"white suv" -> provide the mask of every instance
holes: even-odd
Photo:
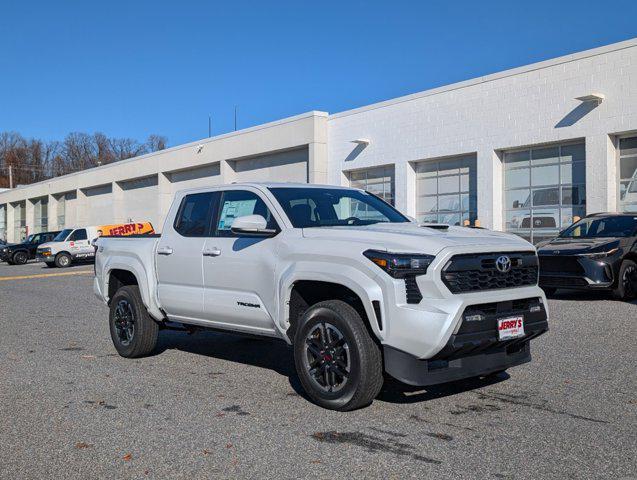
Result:
[[[369,404],[382,388],[383,372],[412,385],[427,385],[496,373],[530,360],[529,340],[548,330],[545,294],[538,287],[538,261],[534,247],[517,236],[480,229],[417,224],[377,197],[360,189],[302,184],[235,184],[178,192],[159,238],[100,238],[97,243],[95,294],[110,306],[110,331],[116,349],[124,357],[137,357],[153,352],[160,326],[170,328],[180,324],[188,328],[203,327],[279,338],[292,345],[298,377],[310,398],[318,404],[335,410],[349,410]]]

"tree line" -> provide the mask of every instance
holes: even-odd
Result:
[[[34,138],[27,139],[15,132],[0,132],[0,188],[10,187],[9,171],[11,170],[13,186],[28,184],[106,164],[165,149],[167,141],[166,136],[150,135],[145,143],[134,139],[109,137],[99,132],[92,134],[77,132],[70,133],[61,141],[46,141]]]

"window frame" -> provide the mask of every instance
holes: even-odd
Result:
[[[187,238],[208,238],[210,235],[213,223],[213,216],[215,208],[215,201],[219,202],[220,196],[220,191],[205,191],[203,192],[194,192],[185,194],[180,203],[180,205],[174,218],[172,227],[175,232],[182,237]],[[178,224],[180,220],[187,202],[188,198],[198,195],[210,195],[211,200],[206,213],[207,224],[202,235],[187,235],[181,232],[178,228]]]
[[[274,228],[275,232],[269,237],[273,237],[279,234],[282,230],[280,224],[280,222],[274,212],[276,212],[259,193],[249,189],[229,189],[217,191],[219,198],[214,218],[211,217],[212,222],[208,237],[211,238],[236,238],[251,237],[254,235],[242,234],[235,234],[231,229],[225,230],[221,236],[219,233],[219,220],[223,209],[224,199],[226,195],[232,192],[240,192],[254,195],[258,200],[262,201],[266,208],[270,214],[271,218],[275,225]]]

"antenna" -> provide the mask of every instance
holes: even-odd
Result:
[[[238,130],[237,129],[237,107],[235,104],[234,111],[234,131]]]
[[[209,115],[208,118],[208,136],[210,139],[211,135],[211,115]]]

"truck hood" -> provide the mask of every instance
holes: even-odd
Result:
[[[558,237],[543,245],[538,250],[539,255],[571,255],[575,254],[609,250],[616,247],[620,244],[620,238],[560,238]]]
[[[436,254],[446,247],[467,246],[482,246],[496,250],[506,248],[535,250],[532,245],[520,237],[510,234],[483,229],[460,227],[450,227],[446,229],[441,229],[421,226],[416,223],[379,223],[365,226],[316,227],[303,229],[303,236],[307,238],[354,242],[360,243],[374,248],[400,252]]]

